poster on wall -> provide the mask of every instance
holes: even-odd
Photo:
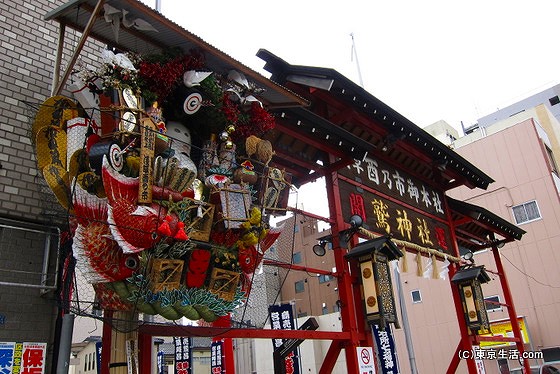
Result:
[[[296,328],[293,314],[292,305],[288,303],[288,304],[273,305],[269,306],[269,315],[272,329],[283,329],[288,330]],[[299,374],[299,361],[298,348],[295,348],[292,352],[287,355],[285,359],[286,369],[286,374]],[[283,339],[273,339],[273,346],[274,350],[278,349],[284,343]]]
[[[175,355],[175,372],[178,374],[192,374],[192,338],[188,337],[174,337]]]
[[[5,374],[20,374],[24,373],[35,374],[45,374],[46,354],[47,343],[39,343],[25,342],[21,343],[11,342],[0,342],[0,373]]]
[[[0,373],[12,373],[12,369],[14,364],[14,358],[15,344],[17,343],[11,342],[0,342]]]

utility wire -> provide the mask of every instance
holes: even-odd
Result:
[[[521,269],[517,266],[505,256],[501,252],[501,256],[509,263],[518,271],[522,274],[531,279],[537,283],[544,286],[557,289],[560,288],[560,286],[554,286],[540,281],[531,275],[526,273]]]

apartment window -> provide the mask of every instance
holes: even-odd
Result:
[[[340,301],[337,301],[333,307],[333,312],[340,312],[341,308],[341,306]]]
[[[552,151],[549,147],[545,145],[545,149],[546,151],[547,157],[551,170],[558,175],[558,169],[557,164],[555,160],[554,155]]]
[[[294,264],[298,264],[302,262],[301,252],[295,252],[292,256],[292,263]]]
[[[512,207],[514,217],[516,224],[520,224],[529,222],[534,221],[541,218],[540,212],[537,204],[535,200],[525,203]]]
[[[328,307],[324,305],[322,308],[322,313],[323,315],[328,314]]]
[[[560,99],[558,95],[556,96],[555,96],[549,99],[549,102],[551,106],[552,106],[556,105],[560,103]]]
[[[329,275],[319,275],[318,279],[320,284],[323,283],[325,283],[331,281],[333,278],[333,276]]]
[[[295,282],[295,292],[297,293],[301,293],[305,291],[305,284],[303,280],[302,280]]]
[[[420,290],[414,290],[412,291],[411,292],[412,302],[415,303],[420,303],[422,302],[422,298],[421,295]]]
[[[485,302],[485,307],[487,311],[488,312],[492,312],[499,311],[503,310],[500,304],[499,305],[500,301],[499,295],[495,295],[495,296],[486,297],[484,298]]]

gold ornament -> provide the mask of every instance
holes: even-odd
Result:
[[[227,141],[229,139],[229,135],[228,132],[224,131],[220,133],[220,140],[223,141]]]

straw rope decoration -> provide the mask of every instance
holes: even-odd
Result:
[[[422,277],[423,275],[423,270],[422,257],[420,252],[417,252],[415,257],[416,261],[417,269],[416,273],[418,277]]]
[[[437,265],[437,260],[435,255],[433,254],[431,255],[432,263],[432,279],[439,279],[439,271]]]
[[[423,269],[421,255],[424,254],[432,258],[432,278],[437,279],[439,278],[439,272],[437,268],[437,258],[446,259],[450,262],[455,263],[459,263],[461,259],[458,257],[449,255],[432,248],[424,247],[417,244],[402,240],[391,238],[392,241],[398,246],[404,249],[403,263],[402,268],[403,272],[407,272],[408,268],[406,261],[406,249],[415,250],[416,252],[417,276],[423,276]],[[377,238],[381,236],[363,228],[358,228],[359,233],[371,239]]]
[[[403,248],[403,255],[401,263],[401,269],[404,273],[408,272],[408,271],[407,252],[405,248]]]

